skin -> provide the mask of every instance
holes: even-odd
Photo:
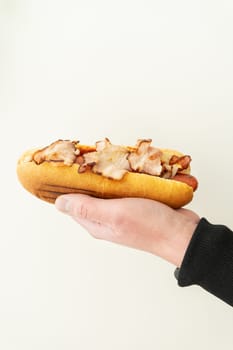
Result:
[[[175,210],[161,203],[152,200],[135,198],[111,199],[99,199],[84,195],[73,194],[58,197],[55,203],[57,209],[73,218],[79,224],[83,227],[95,238],[109,241],[136,249],[145,251],[160,257],[173,264],[178,267],[180,267],[186,250],[195,229],[200,219],[196,213],[187,209],[181,209]]]

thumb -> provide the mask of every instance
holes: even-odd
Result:
[[[60,196],[56,199],[55,206],[58,210],[75,218],[101,223],[103,222],[105,223],[109,222],[109,207],[106,202],[111,200],[95,198],[90,196],[79,194],[69,194]]]

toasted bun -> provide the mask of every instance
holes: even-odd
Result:
[[[17,169],[18,178],[24,188],[37,197],[47,202],[54,203],[56,199],[59,195],[71,193],[80,193],[102,198],[111,198],[134,197],[146,198],[162,202],[174,208],[179,208],[189,203],[193,197],[193,188],[184,183],[140,173],[133,173],[129,172],[120,180],[113,180],[89,171],[79,174],[78,171],[79,164],[74,164],[71,166],[62,165],[58,166],[50,162],[44,162],[38,166],[34,161],[26,161],[36,150],[31,150],[23,154],[18,162]],[[166,150],[167,153],[181,155],[180,153],[172,150]],[[188,168],[184,173],[190,173]]]

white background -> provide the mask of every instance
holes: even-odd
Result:
[[[84,143],[92,143],[106,136],[115,143],[134,144],[137,138],[151,137],[157,146],[175,148],[193,156],[192,171],[201,184],[190,207],[214,223],[224,223],[233,229],[232,202],[232,190],[233,65],[233,1],[192,1],[122,0],[115,1],[73,0],[0,0],[0,41],[1,185],[0,280],[0,348],[4,350],[47,350],[80,349],[84,350],[199,349],[232,349],[233,343],[232,325],[233,319],[232,308],[198,287],[179,288],[173,276],[174,267],[154,256],[93,239],[73,221],[57,212],[52,205],[40,201],[26,192],[18,183],[15,172],[17,159],[25,149],[46,145],[58,138],[80,139]]]

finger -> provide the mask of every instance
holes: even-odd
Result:
[[[93,222],[102,223],[102,222],[106,223],[110,222],[112,209],[110,209],[109,204],[113,205],[114,200],[109,200],[96,198],[85,195],[77,194],[70,194],[68,195],[63,195],[57,198],[55,205],[57,209],[73,217],[76,217],[81,219],[88,220]]]

